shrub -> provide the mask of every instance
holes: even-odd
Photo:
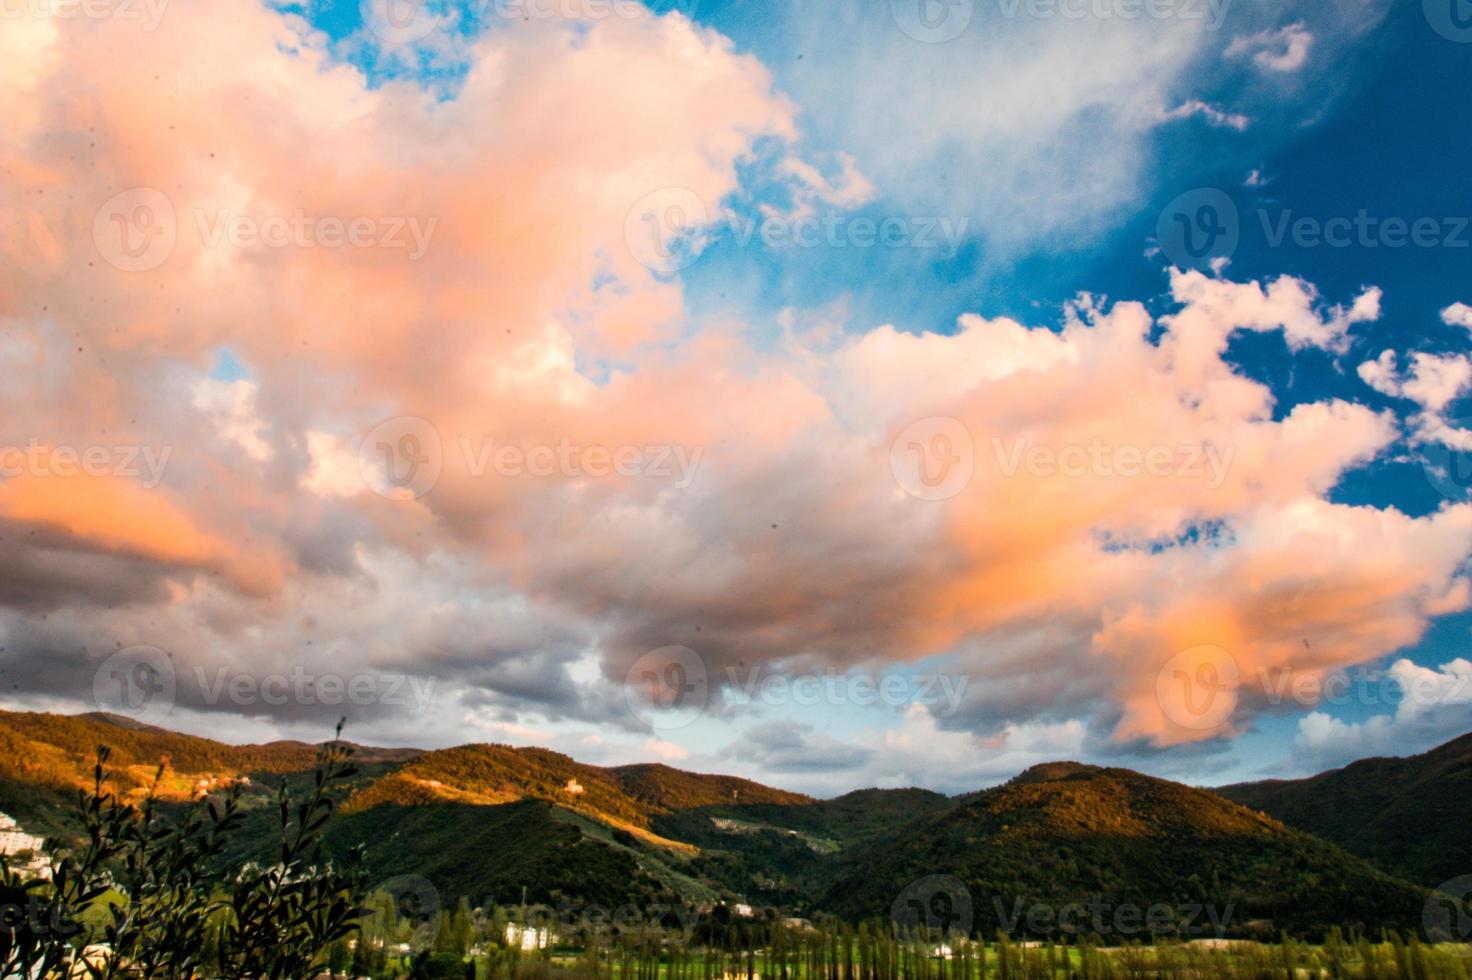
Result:
[[[53,841],[50,880],[23,881],[0,861],[0,898],[4,919],[0,932],[0,975],[177,978],[205,972],[224,978],[301,978],[327,948],[357,930],[362,893],[361,850],[355,848],[340,869],[324,859],[321,834],[334,809],[333,790],[355,773],[339,724],[336,736],[319,750],[314,790],[296,801],[283,781],[276,800],[279,817],[279,851],[275,863],[229,866],[221,859],[241,817],[239,785],[217,798],[201,798],[177,813],[159,803],[157,789],[165,770],[161,764],[141,806],[126,803],[109,787],[109,748],[99,746],[91,788],[77,794],[86,843],[70,850]]]

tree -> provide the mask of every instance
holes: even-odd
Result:
[[[434,951],[452,953],[462,956],[468,952],[472,937],[472,914],[468,898],[461,895],[454,913],[441,911],[433,944]]]
[[[334,941],[329,947],[326,960],[327,969],[330,974],[337,975],[346,973],[352,962],[352,953],[346,937]]]
[[[352,934],[358,927],[362,890],[360,849],[353,850],[341,870],[324,858],[321,833],[334,808],[333,792],[355,773],[339,725],[335,737],[319,750],[314,790],[298,803],[283,780],[276,799],[280,818],[280,853],[274,864],[226,867],[221,857],[240,820],[240,786],[231,787],[220,799],[202,798],[174,817],[159,802],[158,789],[165,767],[161,765],[141,806],[125,803],[109,786],[107,766],[111,751],[99,746],[92,789],[78,793],[86,844],[73,850],[51,841],[51,880],[23,881],[0,861],[0,898],[6,925],[0,932],[0,975],[64,976],[89,942],[103,944],[108,952],[85,963],[86,974],[96,980],[115,977],[170,978],[209,972],[229,979],[302,977],[328,947]]]
[[[415,957],[410,976],[413,980],[444,980],[444,978],[464,978],[465,968],[460,956],[452,953],[439,953],[427,950]]]

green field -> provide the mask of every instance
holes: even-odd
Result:
[[[894,962],[874,964],[802,958],[774,959],[770,950],[733,951],[685,950],[654,955],[627,955],[619,951],[558,951],[544,955],[502,950],[476,956],[426,952],[416,956],[394,957],[373,977],[444,976],[475,977],[479,980],[1076,980],[1141,980],[1165,977],[1234,980],[1306,980],[1312,978],[1448,980],[1472,977],[1472,944],[1424,944],[1391,940],[1334,944],[1263,943],[1238,941],[1219,947],[1196,944],[1144,945],[1116,947],[1051,944],[970,943],[963,951],[953,946],[947,958],[921,946],[898,956]]]
[[[646,923],[620,928],[604,925],[576,927],[566,936],[552,933],[547,948],[524,951],[497,941],[517,918],[515,909],[488,914],[464,907],[435,917],[434,923],[397,919],[382,902],[361,933],[363,947],[337,951],[339,962],[352,961],[352,975],[378,978],[451,976],[491,980],[1076,980],[1141,980],[1160,977],[1284,980],[1467,980],[1472,977],[1472,943],[1428,943],[1390,933],[1373,938],[1331,932],[1321,943],[1297,942],[1283,935],[1277,941],[1148,939],[1110,946],[1094,937],[1071,936],[1054,941],[1016,941],[1001,935],[986,938],[902,932],[885,924],[796,926],[776,920],[722,918],[719,924],[704,917],[692,927],[673,929]],[[413,950],[405,955],[368,955],[404,949]]]

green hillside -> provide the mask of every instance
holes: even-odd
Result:
[[[871,789],[852,792],[832,800],[794,804],[768,803],[699,807],[656,817],[653,827],[662,836],[692,843],[701,850],[693,868],[705,877],[750,900],[812,915],[820,910],[815,901],[824,894],[840,866],[838,858],[848,850],[862,851],[869,843],[925,814],[948,809],[954,804],[944,795],[917,789],[886,790]]]
[[[788,805],[804,805],[814,802],[810,797],[769,787],[738,777],[689,773],[663,764],[638,764],[618,767],[608,770],[620,783],[625,793],[652,811],[664,813],[710,806],[765,804]]]
[[[1215,933],[1206,907],[1231,935],[1259,935],[1280,929],[1311,936],[1331,927],[1416,928],[1428,892],[1375,868],[1337,846],[1219,795],[1127,771],[1060,762],[1034,767],[1003,786],[953,799],[919,789],[861,790],[824,802],[738,778],[685,772],[663,765],[592,767],[550,750],[479,744],[428,752],[358,749],[359,774],[346,786],[327,841],[331,853],[366,843],[368,870],[379,882],[411,873],[431,880],[445,901],[530,900],[558,906],[679,900],[694,905],[739,899],[813,917],[831,913],[851,920],[884,919],[916,898],[913,882],[946,875],[969,908],[966,921],[986,932],[1048,932],[1026,918],[1031,909],[1104,905],[1107,910],[1163,908],[1172,922]],[[160,760],[166,760],[165,793],[177,803],[241,780],[249,803],[243,831],[229,857],[271,859],[274,783],[310,781],[315,747],[291,741],[241,747],[134,725],[112,717],[0,713],[0,807],[35,833],[68,831],[68,796],[89,777],[96,744],[114,746],[119,789],[140,793]],[[1410,807],[1419,793],[1444,841],[1456,840],[1455,813],[1466,808],[1467,739],[1415,760],[1375,760],[1309,782],[1327,801],[1304,806],[1302,818],[1338,819],[1325,833],[1358,840],[1368,813],[1383,866],[1417,866],[1426,852],[1415,839],[1394,836],[1428,826]],[[1300,783],[1223,791],[1289,801]],[[1139,934],[1110,920],[1087,930],[1120,939]]]
[[[1472,858],[1472,734],[1468,734],[1421,755],[1404,758],[1370,758],[1308,779],[1246,783],[1219,788],[1220,795],[1269,814],[1289,825],[1336,843],[1388,872],[1433,887],[1467,872]]]
[[[976,925],[986,930],[1036,931],[1011,920],[1020,911],[1102,901],[1113,908],[1167,905],[1182,922],[1189,907],[1211,905],[1235,935],[1271,928],[1311,934],[1336,925],[1405,928],[1419,925],[1426,892],[1379,872],[1341,850],[1209,792],[1123,770],[1061,763],[1035,767],[1003,786],[968,797],[964,802],[900,827],[862,852],[843,856],[844,869],[820,904],[848,918],[887,916],[905,884],[936,875],[954,876],[969,894]]]
[[[292,741],[237,745],[172,732],[103,713],[76,715],[0,711],[0,778],[68,790],[90,783],[98,746],[104,744],[112,748],[112,771],[125,790],[148,786],[160,762],[167,762],[171,777],[232,777],[242,775],[298,772],[313,767],[318,746]],[[391,763],[411,759],[420,753],[412,749],[380,749],[355,745],[356,758],[363,763]]]
[[[408,806],[389,804],[341,813],[329,827],[328,851],[342,857],[355,844],[367,842],[366,869],[373,881],[382,882],[408,874],[429,879],[447,904],[463,896],[477,903],[519,901],[524,887],[528,901],[559,907],[597,905],[613,908],[628,902],[646,906],[653,901],[678,899],[694,905],[716,899],[717,893],[689,875],[686,855],[650,844],[597,820],[538,799],[495,805],[438,802]],[[268,858],[271,827],[269,812],[254,813],[245,838],[255,842],[256,850],[244,856]]]
[[[153,784],[161,762],[167,764],[158,788],[163,800],[182,802],[237,781],[245,782],[247,805],[264,805],[269,799],[272,781],[282,775],[312,769],[318,749],[313,745],[288,740],[256,745],[234,745],[168,731],[104,713],[76,715],[0,711],[0,810],[21,822],[29,831],[45,836],[68,835],[76,831],[72,811],[76,791],[91,784],[98,746],[106,744],[113,752],[109,768],[111,783],[118,792],[137,799]],[[415,750],[355,747],[355,757],[366,778],[381,774],[419,753]]]

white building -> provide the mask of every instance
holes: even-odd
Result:
[[[514,948],[518,948],[524,952],[546,949],[554,940],[549,929],[524,926],[516,923],[509,923],[506,928],[506,946]]]
[[[44,849],[44,838],[25,833],[13,818],[0,812],[0,855],[4,856],[12,870],[25,871],[38,876],[46,876],[49,872],[49,861]],[[20,861],[10,860],[17,857],[24,859]]]

